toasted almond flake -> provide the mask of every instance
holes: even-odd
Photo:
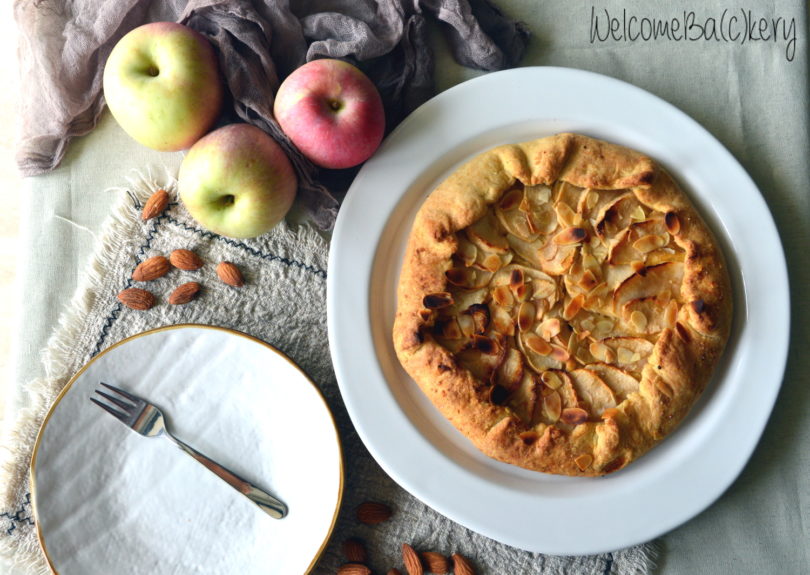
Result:
[[[465,238],[459,239],[459,245],[457,253],[458,258],[462,263],[464,265],[468,267],[472,265],[477,260],[478,249],[475,244],[472,243]]]
[[[563,385],[563,381],[559,374],[553,371],[545,371],[541,376],[541,381],[549,388],[554,390],[559,389]]]
[[[641,205],[637,205],[630,213],[630,219],[634,221],[644,221],[647,217],[643,208]]]
[[[589,454],[583,454],[577,457],[576,457],[574,461],[577,466],[581,471],[585,471],[592,465],[593,461],[593,456]]]
[[[490,321],[490,312],[488,306],[485,304],[472,304],[463,313],[463,315],[468,315],[472,317],[474,322],[474,329],[476,334],[482,334],[486,331]]]
[[[498,305],[506,307],[511,307],[514,303],[514,298],[511,290],[508,286],[502,285],[494,288],[492,292],[492,298]]]
[[[589,350],[592,356],[598,361],[607,362],[607,354],[610,349],[609,347],[599,342],[592,342],[589,346]]]
[[[577,208],[577,212],[581,214],[587,211],[591,211],[598,201],[598,193],[591,189],[585,189],[581,194],[578,203]]]
[[[566,348],[559,346],[552,346],[551,356],[558,361],[565,363],[570,359],[570,354]]]
[[[518,267],[511,269],[509,280],[510,287],[515,288],[519,286],[524,285],[525,281],[525,277],[524,273],[522,269]]]
[[[548,355],[552,353],[553,349],[551,345],[545,340],[536,334],[532,333],[529,333],[524,335],[524,343],[529,349],[541,355]]]
[[[579,294],[572,298],[565,307],[563,311],[563,319],[569,321],[573,319],[581,310],[584,304],[585,300],[584,294]]]
[[[675,323],[677,319],[678,308],[679,310],[678,304],[676,300],[671,300],[668,304],[665,311],[665,321],[666,327],[672,327]]]
[[[681,227],[680,219],[675,212],[669,211],[664,216],[665,225],[669,233],[673,235],[678,235],[680,231]]]
[[[593,272],[591,273],[601,270],[600,264],[596,257],[593,253],[583,253],[582,258],[582,267],[586,270]]]
[[[500,202],[499,206],[502,210],[509,211],[518,207],[524,199],[524,191],[520,188],[513,188],[505,193]]]
[[[631,313],[630,318],[630,322],[637,331],[641,332],[645,332],[648,322],[646,315],[642,312],[637,310]]]
[[[614,324],[612,320],[604,318],[598,321],[592,331],[594,336],[599,339],[609,334],[613,330]]]
[[[590,291],[594,288],[599,284],[599,280],[591,269],[586,269],[583,273],[578,282],[578,285],[587,291]]]
[[[566,228],[559,232],[553,237],[552,242],[558,245],[573,245],[582,242],[587,237],[587,233],[585,229],[580,227],[571,226]]]
[[[576,212],[567,204],[563,203],[558,203],[555,207],[557,218],[561,225],[565,227],[573,226],[577,216]]]
[[[454,301],[452,295],[448,292],[437,292],[435,293],[427,294],[423,299],[423,306],[428,309],[439,309],[447,307],[453,304]]]
[[[535,319],[536,309],[534,305],[531,301],[525,301],[521,303],[518,313],[518,318],[517,320],[519,331],[526,331],[530,329],[534,323]]]
[[[444,273],[449,283],[456,286],[463,287],[471,287],[475,284],[476,274],[476,270],[472,268],[451,268]]]
[[[561,413],[561,420],[565,423],[572,425],[578,425],[584,423],[588,420],[588,413],[584,409],[578,408],[564,408]]]
[[[645,254],[665,246],[669,239],[659,235],[646,235],[634,241],[632,247],[638,251]]]
[[[556,284],[552,281],[541,280],[537,280],[532,283],[534,289],[533,296],[534,298],[543,299],[548,298],[552,296],[556,293]]]
[[[631,364],[638,359],[634,357],[638,355],[628,348],[622,347],[618,347],[616,351],[617,355],[617,359],[620,364]]]
[[[552,242],[547,242],[539,251],[539,257],[543,260],[549,261],[554,259],[559,251],[559,247],[556,243]]]
[[[491,309],[491,325],[494,330],[501,334],[510,336],[515,334],[515,326],[510,313],[504,307],[496,306]]]
[[[552,423],[556,423],[560,418],[562,410],[562,400],[559,393],[557,391],[551,390],[550,392],[543,395],[542,402],[542,408],[544,416]]]
[[[487,355],[497,355],[500,350],[499,344],[493,339],[481,335],[475,334],[473,337],[473,348]]]
[[[559,318],[548,318],[540,325],[539,330],[540,335],[545,339],[549,341],[555,337],[561,332],[562,326]]]
[[[490,254],[482,261],[481,265],[484,269],[491,272],[495,272],[502,267],[502,259],[498,255],[494,254]]]
[[[514,287],[513,291],[515,298],[519,301],[524,301],[530,294],[530,287],[526,284],[522,284]]]

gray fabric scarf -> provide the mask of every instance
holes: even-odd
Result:
[[[20,32],[20,67],[22,87],[22,131],[17,154],[18,169],[26,176],[47,172],[58,165],[71,138],[90,132],[104,106],[101,81],[105,61],[116,42],[128,31],[148,21],[169,20],[182,22],[206,35],[216,47],[231,98],[221,122],[244,121],[264,129],[286,149],[300,177],[299,201],[320,229],[333,227],[340,199],[354,172],[319,170],[301,155],[282,132],[272,116],[274,95],[282,78],[307,61],[324,57],[346,59],[364,70],[382,93],[389,130],[434,93],[433,62],[428,31],[430,18],[440,22],[455,58],[463,65],[489,72],[517,65],[524,53],[529,36],[526,26],[509,20],[486,0],[268,0],[165,0],[120,0],[112,3],[95,0],[18,1],[14,9]]]

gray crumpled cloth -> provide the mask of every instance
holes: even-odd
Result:
[[[273,98],[280,81],[304,62],[323,57],[347,59],[368,73],[383,97],[389,129],[434,93],[432,54],[429,41],[429,19],[440,21],[456,60],[465,66],[488,71],[515,66],[524,54],[529,35],[526,26],[509,20],[486,0],[261,0],[245,1],[223,0],[119,0],[113,3],[96,0],[16,0],[15,13],[20,35],[19,58],[23,98],[21,132],[17,153],[17,165],[24,176],[48,172],[60,163],[70,139],[93,129],[104,106],[102,83],[103,66],[113,46],[126,32],[148,21],[165,20],[179,21],[205,34],[216,47],[232,102],[221,121],[245,121],[264,129],[282,145],[291,157],[300,179],[299,200],[319,228],[328,230],[333,225],[347,178],[319,171],[299,153],[277,125],[272,114]]]

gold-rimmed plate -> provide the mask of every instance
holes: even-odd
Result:
[[[264,342],[228,329],[186,325],[146,332],[120,342],[96,356],[67,384],[48,414],[37,438],[31,469],[32,492],[39,539],[52,569],[60,575],[163,572],[279,573],[307,573],[319,557],[333,529],[343,492],[343,469],[340,442],[331,413],[314,383],[288,358]],[[167,440],[142,438],[89,401],[99,381],[114,384],[148,398],[166,411],[171,431],[198,449],[287,502],[290,512],[283,520],[273,519]]]

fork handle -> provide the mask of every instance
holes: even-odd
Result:
[[[234,473],[170,434],[166,434],[175,444],[239,492],[244,495],[271,517],[278,519],[285,517],[288,511],[286,504]]]

